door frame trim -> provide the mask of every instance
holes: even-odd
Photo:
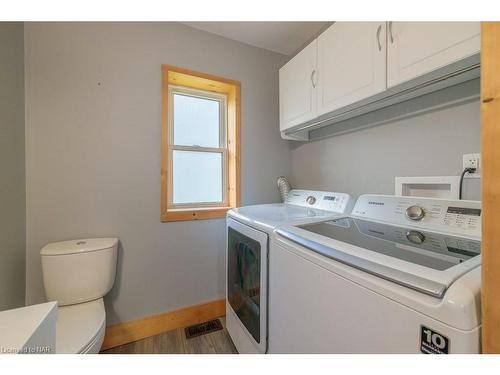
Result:
[[[500,22],[481,22],[481,101],[480,105],[481,121],[481,162],[482,238],[481,252],[482,262],[482,290],[481,294],[482,328],[482,353],[500,353],[500,300],[499,296],[500,286],[500,252],[498,248],[500,237],[498,214],[500,210],[500,146],[500,75],[500,48]]]

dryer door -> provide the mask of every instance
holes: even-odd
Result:
[[[239,352],[257,352],[264,353],[266,349],[267,323],[267,234],[228,218],[227,223],[227,309],[236,323],[232,327],[228,316],[228,330]]]

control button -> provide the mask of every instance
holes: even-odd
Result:
[[[416,231],[407,231],[406,236],[407,239],[411,242],[415,244],[422,244],[425,240],[425,235],[420,232]]]
[[[316,203],[316,198],[313,196],[309,196],[306,198],[306,202],[310,205],[312,205]]]
[[[411,206],[406,209],[406,217],[411,220],[414,221],[419,221],[425,216],[425,212],[423,208],[419,206],[413,205],[415,206]]]

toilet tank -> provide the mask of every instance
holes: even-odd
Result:
[[[49,301],[58,301],[59,306],[76,304],[98,299],[107,294],[114,284],[116,271],[118,238],[93,238],[67,241],[52,243],[45,246],[40,251],[43,275],[43,279],[46,295]]]

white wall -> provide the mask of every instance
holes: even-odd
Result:
[[[362,193],[394,194],[394,179],[398,176],[438,176],[459,175],[462,171],[462,154],[467,153],[477,153],[480,148],[480,129],[479,100],[406,119],[314,142],[294,144],[292,154],[292,171],[294,184],[303,188],[323,189],[350,193],[356,197]],[[464,180],[464,199],[480,199],[480,180]]]
[[[25,293],[25,185],[24,106],[24,57],[23,24],[0,22],[0,169],[1,173],[0,192],[0,310],[10,309],[24,305]]]
[[[165,63],[222,76],[241,81],[242,97],[241,169],[242,204],[278,201],[274,178],[291,173],[288,143],[280,139],[278,128],[278,70],[286,57],[173,23],[25,23],[26,65],[27,255],[27,303],[35,303],[44,300],[39,249],[48,242],[85,237],[115,236],[120,239],[119,265],[116,285],[107,299],[108,323],[114,323],[224,297],[225,223],[224,219],[186,222],[160,223],[160,89],[161,85],[160,64]]]

